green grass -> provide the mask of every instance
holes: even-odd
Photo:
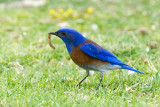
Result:
[[[36,8],[24,8],[0,9],[0,105],[3,106],[156,106],[160,106],[160,48],[151,49],[147,44],[155,40],[160,46],[160,11],[159,7],[160,1],[156,0],[136,0],[132,1],[118,0],[114,2],[110,1],[101,1],[93,2],[85,0],[78,1],[72,0],[64,0],[63,3],[58,0],[48,1],[45,6]],[[106,49],[112,51],[118,58],[124,62],[145,73],[145,75],[135,73],[129,75],[127,70],[117,70],[111,71],[104,76],[103,85],[97,92],[96,87],[99,82],[100,76],[98,72],[92,73],[86,81],[81,84],[85,85],[79,89],[74,87],[85,75],[85,71],[73,63],[70,58],[63,42],[58,38],[52,37],[53,41],[52,42],[56,48],[54,51],[48,44],[47,37],[49,32],[58,30],[60,28],[59,23],[68,23],[67,27],[73,28],[86,35],[87,38],[95,41]],[[79,18],[55,18],[48,13],[51,8],[57,10],[63,7],[64,11],[71,7],[75,13],[82,14]],[[88,18],[82,17],[88,7],[92,7],[94,9],[92,14],[90,14]],[[145,26],[147,34],[143,35],[140,30]],[[98,27],[97,31],[92,29],[92,24],[96,24]],[[152,29],[154,25],[156,29]],[[148,47],[150,51],[146,51]]]

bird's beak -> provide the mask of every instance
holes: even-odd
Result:
[[[55,32],[50,32],[49,35],[57,35],[57,33]]]

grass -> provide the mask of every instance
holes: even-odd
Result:
[[[80,0],[82,1],[66,0],[63,3],[58,0],[48,1],[46,5],[42,7],[32,8],[24,8],[0,9],[0,68],[0,105],[3,106],[156,106],[160,106],[160,65],[160,48],[156,47],[152,49],[147,44],[155,40],[158,45],[160,44],[160,19],[159,21],[160,13],[159,6],[160,2],[157,0],[136,0],[132,1],[118,0],[114,2],[110,1],[90,1]],[[67,27],[74,28],[83,34],[88,38],[95,41],[105,48],[113,52],[118,58],[124,62],[145,73],[145,75],[137,74],[138,73],[131,74],[126,70],[117,70],[111,71],[104,76],[103,85],[97,92],[96,87],[99,82],[100,76],[98,72],[91,72],[91,76],[83,83],[84,87],[79,88],[75,88],[75,86],[85,75],[85,71],[73,63],[70,58],[63,42],[58,38],[54,37],[52,42],[56,48],[56,51],[49,47],[47,39],[47,35],[49,32],[58,30],[65,23]],[[70,17],[65,18],[63,17],[55,17],[49,13],[49,9],[55,9],[56,12],[63,7],[64,11],[71,7],[75,13],[82,15],[76,18]],[[93,8],[93,14],[87,14],[86,11],[89,7]],[[96,25],[99,28],[92,27]],[[84,13],[89,16],[85,17]]]

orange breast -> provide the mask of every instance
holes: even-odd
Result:
[[[80,45],[76,47],[73,47],[73,49],[70,54],[71,59],[77,64],[80,65],[96,65],[96,66],[108,64],[110,63],[94,58],[90,57],[90,56],[83,52],[80,48],[83,44]],[[94,42],[90,40],[88,40],[84,43],[92,43],[96,45],[99,45]]]

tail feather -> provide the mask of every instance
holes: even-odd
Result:
[[[126,69],[139,73],[144,74],[144,73],[133,68],[127,65],[122,65],[120,66],[124,69]]]

